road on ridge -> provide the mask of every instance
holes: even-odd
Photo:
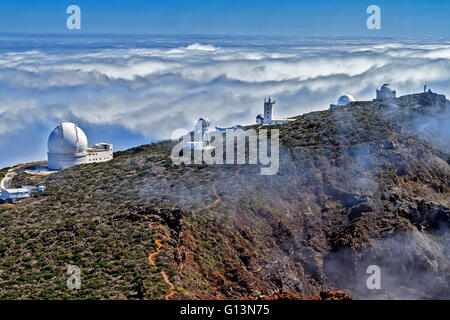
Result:
[[[25,164],[9,169],[5,176],[0,182],[0,190],[3,189],[10,189],[11,187],[11,183],[13,179],[18,173],[22,172],[31,167],[37,166],[46,163],[46,161],[40,161],[30,164]]]

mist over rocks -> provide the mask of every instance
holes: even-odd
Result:
[[[448,299],[449,279],[448,242],[437,241],[426,232],[420,232],[416,230],[409,230],[405,231],[399,231],[384,239],[377,240],[368,247],[360,250],[354,250],[347,248],[331,253],[325,258],[324,267],[327,275],[340,287],[345,291],[356,293],[357,297],[368,299]],[[369,275],[366,271],[369,266],[374,264],[380,267],[381,273],[381,290],[371,290],[367,288],[366,281]]]

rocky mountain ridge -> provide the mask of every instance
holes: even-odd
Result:
[[[47,177],[35,177],[20,172],[12,184],[46,184],[47,190],[17,205],[0,205],[0,298],[111,299],[237,299],[264,296],[283,296],[313,297],[325,290],[341,290],[357,299],[370,298],[449,298],[450,142],[448,132],[450,104],[444,96],[429,92],[401,97],[393,101],[357,101],[337,109],[304,114],[289,124],[273,127],[280,129],[280,172],[273,176],[261,176],[257,165],[174,165],[169,158],[174,142],[166,141],[138,147],[115,153],[115,159],[107,163],[84,165],[68,169]],[[82,289],[73,291],[66,288],[67,264],[81,267]],[[381,290],[371,290],[366,287],[368,265],[378,265],[381,270]]]

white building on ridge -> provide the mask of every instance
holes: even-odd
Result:
[[[194,130],[189,133],[191,139],[187,143],[187,147],[192,149],[201,150],[205,150],[209,149],[210,137],[210,125],[211,123],[209,119],[205,117],[201,117],[194,125]]]
[[[337,100],[337,104],[330,104],[330,110],[333,109],[338,108],[338,107],[347,105],[351,102],[352,102],[356,101],[354,97],[352,95],[344,94]]]
[[[395,99],[396,97],[396,91],[391,88],[390,84],[385,83],[380,89],[381,90],[376,90],[376,100],[384,100]]]
[[[273,106],[276,102],[275,100],[271,99],[271,97],[267,98],[269,99],[264,99],[264,114],[258,114],[256,118],[256,123],[260,124],[269,125],[269,126],[273,125],[284,124],[293,121],[293,119],[273,119],[272,116],[272,110]]]
[[[209,141],[209,133],[208,133],[210,126],[211,123],[209,119],[205,117],[201,117],[195,124],[193,133],[197,136],[199,141]]]
[[[113,145],[106,143],[99,143],[89,148],[87,138],[83,130],[73,123],[64,122],[58,125],[51,133],[48,139],[48,168],[51,170],[62,170],[77,165],[89,163],[104,162],[113,159]]]
[[[24,187],[20,188],[4,189],[1,192],[0,196],[0,200],[5,201],[17,202],[21,199],[25,198],[30,197],[30,190],[27,188],[22,188]]]

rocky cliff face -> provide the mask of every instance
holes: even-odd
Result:
[[[262,176],[256,165],[173,165],[169,157],[173,142],[163,142],[118,152],[112,162],[75,167],[43,179],[48,188],[46,192],[15,207],[1,205],[0,233],[1,249],[0,297],[13,297],[177,299],[192,298],[312,297],[324,290],[342,290],[356,298],[449,298],[449,287],[450,144],[448,130],[450,106],[444,96],[428,93],[402,97],[392,102],[355,102],[338,109],[307,114],[286,125],[279,126],[281,143],[280,170],[276,176]],[[66,289],[65,264],[79,265],[82,270],[82,288],[75,292]],[[366,285],[369,265],[378,265],[381,271],[381,290],[369,290]],[[16,178],[17,183],[27,182],[28,176],[21,174]]]

